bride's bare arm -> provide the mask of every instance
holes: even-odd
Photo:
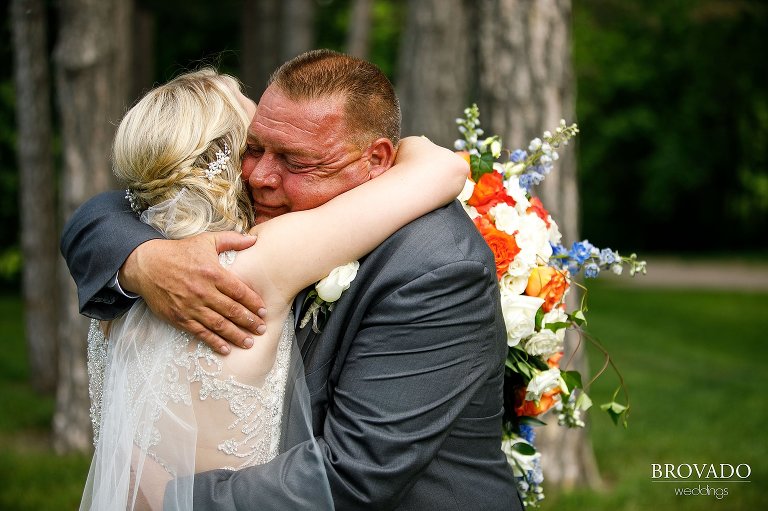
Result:
[[[314,209],[285,214],[257,226],[259,241],[251,248],[241,253],[232,269],[245,280],[252,282],[269,307],[271,299],[289,300],[304,287],[324,277],[335,267],[358,258],[369,252],[402,226],[431,211],[454,200],[463,187],[469,170],[465,160],[447,149],[439,147],[422,137],[410,137],[401,141],[394,166],[380,175]]]

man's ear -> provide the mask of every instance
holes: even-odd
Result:
[[[393,166],[396,154],[395,149],[391,140],[387,138],[379,138],[372,143],[367,149],[368,157],[368,172],[371,179],[375,178]]]

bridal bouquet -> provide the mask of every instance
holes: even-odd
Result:
[[[638,261],[635,254],[625,257],[610,249],[599,249],[586,240],[575,243],[569,248],[563,247],[558,226],[540,199],[532,194],[532,189],[548,175],[559,156],[557,151],[579,132],[576,124],[568,125],[562,120],[554,132],[545,131],[541,138],[534,138],[525,150],[504,151],[500,136],[483,137],[477,105],[464,110],[465,118],[456,119],[463,138],[456,141],[455,148],[470,162],[471,174],[459,198],[494,254],[507,335],[508,353],[506,363],[504,436],[502,447],[517,478],[519,490],[526,506],[536,505],[543,497],[540,457],[533,444],[534,434],[532,426],[544,424],[536,417],[551,409],[556,409],[558,424],[568,427],[583,427],[582,413],[593,404],[584,389],[580,372],[560,368],[566,328],[579,328],[586,323],[584,302],[577,310],[566,310],[565,298],[580,272],[587,278],[594,278],[604,269],[620,274],[627,265],[630,274],[645,273],[645,261]],[[602,406],[616,422],[625,422],[629,406],[616,402],[617,390],[612,400]]]

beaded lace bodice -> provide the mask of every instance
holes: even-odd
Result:
[[[254,378],[231,371],[226,360],[201,341],[197,341],[184,332],[174,329],[149,313],[135,315],[134,308],[147,306],[140,300],[126,317],[125,322],[134,321],[137,325],[113,325],[109,337],[105,336],[96,320],[92,321],[88,338],[88,367],[94,442],[98,442],[102,420],[102,411],[107,408],[111,390],[124,383],[129,420],[134,423],[151,419],[150,427],[136,427],[135,445],[142,449],[175,476],[166,463],[165,444],[173,443],[174,428],[178,427],[177,418],[192,415],[197,429],[196,471],[218,468],[238,469],[267,462],[277,455],[284,398],[293,337],[293,316],[289,314],[283,326],[273,366],[266,375],[258,375]],[[222,264],[227,265],[233,261],[234,254],[222,254]],[[125,364],[125,371],[115,371],[111,364]],[[109,380],[116,374],[123,374],[123,383]],[[115,331],[130,334],[115,338]]]

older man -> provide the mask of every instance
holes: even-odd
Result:
[[[503,380],[506,346],[492,254],[456,201],[405,226],[363,259],[353,285],[340,297],[319,335],[309,326],[296,330],[312,402],[312,424],[336,509],[521,509],[513,477],[500,448]],[[258,222],[287,212],[313,208],[389,169],[399,136],[399,105],[391,85],[381,71],[370,63],[326,50],[306,53],[283,65],[272,78],[251,125],[242,174],[249,184]],[[101,195],[79,210],[65,230],[61,249],[78,284],[83,311],[102,318],[117,314],[131,304],[120,287],[139,293],[156,313],[225,352],[224,338],[248,347],[261,326],[255,314],[261,306],[259,299],[216,267],[216,250],[242,247],[250,242],[233,236],[211,235],[184,241],[162,241],[142,227],[114,195]],[[282,454],[269,463],[235,472],[220,470],[195,476],[195,509],[286,509],[311,508],[299,491],[303,480],[311,480],[312,444],[292,443],[289,423]],[[116,228],[126,233],[115,241]],[[101,268],[81,268],[87,262]]]

